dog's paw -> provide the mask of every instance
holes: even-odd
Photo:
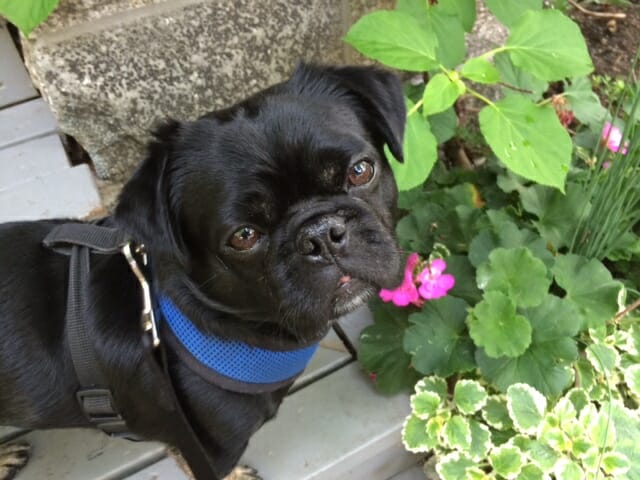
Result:
[[[0,480],[12,480],[18,472],[26,463],[29,457],[31,448],[29,444],[24,442],[18,442],[0,445]]]
[[[226,476],[223,480],[264,480],[258,474],[256,470],[250,467],[246,466],[236,466],[233,471]]]

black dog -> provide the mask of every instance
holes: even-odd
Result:
[[[200,332],[251,346],[276,350],[298,349],[317,341],[327,332],[331,321],[362,305],[378,288],[395,286],[400,268],[399,252],[393,237],[393,209],[397,194],[392,174],[383,152],[384,144],[401,160],[405,110],[400,83],[393,74],[371,67],[321,67],[300,65],[290,78],[232,107],[186,123],[171,122],[158,130],[147,158],[122,191],[114,216],[102,221],[125,232],[138,243],[144,244],[150,260],[150,278],[154,299],[167,298]],[[39,429],[90,426],[75,397],[78,386],[65,331],[69,258],[43,246],[43,240],[61,220],[0,224],[0,424]],[[142,438],[180,444],[165,422],[140,342],[141,287],[122,255],[92,255],[85,320],[97,360],[129,429]],[[243,452],[251,435],[274,414],[293,379],[270,391],[243,393],[213,383],[175,348],[167,346],[169,371],[186,414],[220,477],[231,471]]]

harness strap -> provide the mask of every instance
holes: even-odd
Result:
[[[81,246],[90,248],[92,252],[102,254],[110,254],[117,253],[129,240],[122,230],[114,228],[88,223],[69,223],[56,226],[45,238],[43,242],[46,247],[56,250],[57,252],[69,255],[73,245]]]
[[[129,242],[123,232],[114,228],[92,224],[70,223],[56,226],[42,241],[45,246],[70,257],[66,320],[67,338],[74,368],[80,387],[76,394],[80,407],[91,423],[109,435],[139,440],[137,436],[129,432],[125,421],[119,413],[105,377],[99,366],[85,320],[87,292],[90,269],[90,254],[94,252],[102,254],[114,254],[120,252]],[[177,447],[185,459],[197,480],[217,480],[221,478],[216,471],[183,410],[170,377],[164,345],[158,346],[159,358],[155,355],[156,339],[153,335],[143,334],[142,341],[145,357],[152,379],[152,384],[158,386],[160,395],[167,395],[171,405],[170,410],[163,418],[173,432]],[[146,312],[141,312],[143,320]]]
[[[76,393],[78,403],[86,418],[98,428],[111,435],[137,439],[127,428],[125,421],[118,412],[106,379],[101,369],[88,333],[85,318],[87,292],[90,269],[90,247],[101,253],[111,253],[116,251],[124,240],[122,233],[112,228],[88,224],[70,223],[56,226],[43,241],[44,245],[70,257],[66,316],[66,336],[76,376],[80,387]]]

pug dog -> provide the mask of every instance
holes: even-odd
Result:
[[[334,67],[300,64],[289,79],[236,104],[190,122],[171,121],[158,129],[145,159],[121,193],[114,215],[97,222],[121,230],[144,248],[149,260],[148,275],[154,304],[160,297],[170,302],[200,334],[256,348],[287,351],[302,348],[320,340],[335,320],[363,305],[378,289],[397,285],[401,268],[399,249],[393,237],[397,190],[384,147],[400,162],[406,113],[400,81],[394,74],[375,67]],[[65,329],[70,258],[44,246],[42,241],[63,219],[0,224],[0,424],[35,429],[94,426],[83,413],[75,396],[79,386]],[[83,319],[98,363],[129,430],[141,438],[179,445],[176,433],[166,422],[140,342],[141,286],[122,254],[92,255]],[[275,414],[294,377],[267,391],[243,392],[211,380],[195,362],[187,361],[176,342],[165,341],[166,328],[160,330],[160,340],[166,347],[168,371],[187,418],[220,479],[233,470],[253,433]],[[2,480],[12,477],[26,457],[26,447],[5,449],[0,472]]]

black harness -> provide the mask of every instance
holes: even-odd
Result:
[[[146,258],[143,245],[137,245],[119,229],[97,224],[69,223],[56,226],[43,241],[45,246],[70,257],[68,294],[66,316],[67,339],[79,386],[76,396],[80,407],[89,421],[107,434],[134,440],[140,440],[127,429],[126,421],[119,412],[106,379],[99,366],[92,341],[89,337],[85,317],[91,254],[123,254],[141,286],[143,301],[143,310],[141,314],[141,330],[145,361],[152,377],[151,381],[168,400],[169,409],[162,420],[168,422],[176,440],[176,446],[182,454],[197,480],[217,480],[221,478],[211,463],[203,446],[194,431],[177,397],[169,372],[164,344],[160,341],[154,316],[146,268]]]

